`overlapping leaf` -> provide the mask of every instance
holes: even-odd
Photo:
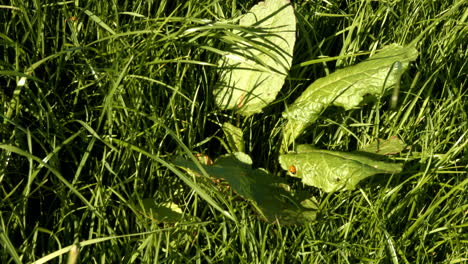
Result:
[[[240,21],[240,25],[246,27],[245,31],[234,31],[233,33],[243,40],[235,43],[220,61],[221,79],[214,92],[216,102],[219,107],[225,109],[235,109],[241,114],[247,116],[261,112],[261,110],[275,99],[284,82],[291,65],[293,49],[295,41],[296,21],[293,8],[288,0],[266,0],[254,6]]]
[[[210,176],[219,179],[225,180],[234,191],[245,199],[254,203],[256,208],[260,210],[260,214],[264,216],[269,222],[278,222],[282,224],[303,224],[315,219],[316,211],[312,208],[313,202],[309,199],[298,199],[286,190],[284,181],[280,178],[272,175],[262,169],[251,169],[251,162],[244,163],[240,160],[245,160],[246,153],[236,155],[243,158],[239,159],[234,155],[230,155],[219,158],[213,166],[204,166],[204,168]],[[195,174],[201,174],[196,165],[192,162],[187,160],[177,159],[175,164]]]
[[[286,149],[308,126],[316,121],[323,110],[330,105],[340,106],[347,110],[356,107],[361,103],[363,96],[368,94],[376,96],[392,88],[399,80],[401,76],[408,66],[409,62],[415,60],[418,54],[417,50],[411,47],[403,47],[393,44],[383,48],[380,52],[364,61],[355,65],[337,71],[323,78],[318,79],[308,87],[296,101],[285,110],[283,115],[288,121],[284,130],[284,134],[283,149]]]
[[[301,178],[303,183],[312,186],[320,188],[326,192],[349,190],[353,190],[360,181],[376,174],[389,173],[399,173],[402,169],[402,164],[382,161],[380,156],[374,155],[365,155],[361,153],[351,153],[316,149],[308,145],[299,145],[296,153],[292,153],[280,155],[279,161],[282,168],[289,171],[292,176]]]
[[[388,139],[384,140],[385,139],[378,139],[360,149],[359,151],[364,152],[373,153],[381,155],[392,155],[398,153],[399,153],[404,150],[405,146],[405,143],[400,139],[396,136],[393,136]]]
[[[183,217],[182,211],[178,205],[174,203],[170,202],[166,203],[158,203],[152,198],[144,198],[140,206],[140,213],[146,217],[154,221],[161,222],[166,222],[173,223],[181,221]]]
[[[242,129],[239,128],[227,122],[223,124],[222,128],[227,140],[227,142],[232,152],[243,152],[244,150],[245,144],[243,138],[243,134]]]

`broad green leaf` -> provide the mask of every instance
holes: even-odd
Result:
[[[405,146],[404,142],[396,136],[393,136],[386,140],[382,139],[379,139],[365,146],[358,151],[373,153],[383,155],[393,155],[399,153],[404,150]]]
[[[364,61],[353,66],[347,67],[317,80],[308,87],[297,100],[284,111],[283,115],[288,121],[284,130],[284,134],[283,149],[286,149],[306,128],[317,120],[323,110],[330,105],[338,106],[348,110],[358,106],[366,94],[377,96],[390,89],[396,85],[404,71],[408,68],[409,62],[413,61],[417,58],[418,54],[417,50],[411,47],[402,47],[396,44],[392,44],[383,48],[381,51]]]
[[[265,0],[254,6],[240,21],[240,26],[247,28],[243,31],[236,30],[232,32],[236,37],[236,45],[232,45],[219,62],[221,72],[220,81],[214,91],[215,99],[218,106],[223,109],[234,109],[244,116],[249,116],[260,111],[275,99],[285,80],[292,62],[292,54],[295,41],[296,21],[293,8],[288,0]]]
[[[242,157],[248,154],[242,153],[242,155],[229,155],[221,157],[211,166],[204,166],[204,168],[210,176],[227,181],[230,186],[237,194],[253,203],[261,215],[271,222],[278,222],[282,224],[303,224],[311,221],[315,219],[316,209],[312,200],[293,196],[288,190],[286,183],[283,179],[272,175],[263,169],[252,169],[251,164],[243,162],[236,157]],[[200,174],[197,167],[190,160],[175,160],[175,164],[194,174]]]
[[[381,161],[377,155],[364,155],[362,154],[323,150],[316,149],[308,145],[299,145],[296,153],[292,153],[280,155],[279,160],[280,164],[283,169],[288,170],[290,175],[296,177],[301,178],[304,184],[320,188],[326,192],[349,190],[353,190],[360,181],[376,174],[389,173],[399,173],[402,169],[402,164]]]
[[[228,144],[231,149],[232,152],[243,152],[244,150],[244,146],[245,146],[243,138],[243,130],[231,124],[226,122],[222,125],[223,131],[226,136]]]

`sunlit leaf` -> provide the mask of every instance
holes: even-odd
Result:
[[[379,139],[367,145],[360,149],[360,151],[365,152],[373,153],[383,155],[393,155],[399,153],[404,150],[405,146],[404,142],[396,136],[393,136],[386,140],[382,139]]]
[[[223,124],[222,128],[227,140],[228,144],[231,149],[232,152],[243,152],[244,150],[244,146],[245,146],[243,138],[243,133],[242,129],[239,128],[227,122]]]
[[[315,220],[316,208],[312,200],[293,196],[288,190],[286,182],[281,178],[275,176],[262,169],[252,169],[251,165],[240,160],[234,155],[228,155],[217,159],[214,165],[204,167],[208,174],[215,178],[225,180],[234,191],[243,198],[253,202],[255,206],[266,219],[271,222],[278,222],[282,224],[301,224]],[[191,161],[178,159],[175,164],[193,173],[200,174],[197,167]],[[242,157],[247,154],[243,153],[243,155],[236,155]]]
[[[284,130],[284,137],[283,148],[286,149],[308,126],[316,121],[324,109],[331,105],[342,107],[347,110],[351,109],[359,105],[366,94],[377,96],[390,89],[399,81],[401,76],[408,66],[410,62],[415,60],[418,54],[417,50],[411,47],[403,47],[393,44],[383,48],[380,52],[360,63],[337,71],[312,83],[293,104],[284,111],[283,116],[288,119],[287,123]]]
[[[380,156],[374,155],[368,155],[335,151],[322,150],[316,149],[308,145],[299,145],[296,153],[292,153],[280,155],[279,160],[281,166],[284,170],[288,170],[290,175],[296,177],[301,178],[304,184],[320,188],[326,192],[349,190],[353,190],[360,181],[373,175],[386,173],[390,174],[395,173],[399,173],[402,169],[402,164],[382,161]],[[294,168],[293,172],[290,168]]]
[[[240,25],[246,27],[245,31],[236,30],[232,33],[237,36],[239,41],[229,49],[219,62],[221,74],[220,82],[214,92],[216,102],[219,107],[225,109],[235,109],[241,114],[247,116],[257,113],[274,100],[283,85],[291,65],[293,49],[295,41],[296,21],[293,8],[288,0],[266,0],[254,6],[240,21]]]
[[[172,223],[181,221],[183,216],[182,211],[178,205],[174,203],[170,202],[166,203],[158,203],[152,198],[146,198],[142,200],[141,209],[141,214],[150,219],[154,221],[161,222],[167,222]]]

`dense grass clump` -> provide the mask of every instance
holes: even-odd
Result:
[[[0,263],[42,263],[57,256],[63,263],[71,245],[78,245],[80,263],[210,263],[215,262],[238,263],[460,263],[468,261],[468,156],[468,64],[467,29],[468,5],[463,1],[365,1],[294,1],[298,26],[293,68],[277,100],[261,114],[246,118],[216,108],[211,94],[218,77],[216,65],[226,46],[237,41],[231,32],[236,19],[258,1],[37,1],[20,0],[0,5],[0,221]],[[318,219],[303,226],[283,226],[265,222],[248,203],[231,192],[190,176],[172,164],[177,156],[191,157],[191,153],[204,153],[214,158],[227,152],[221,126],[223,122],[230,122],[243,128],[247,151],[254,159],[254,164],[282,177],[277,160],[281,141],[282,111],[314,80],[367,57],[359,56],[391,43],[408,44],[416,39],[420,55],[402,78],[397,108],[391,108],[386,95],[356,110],[330,109],[298,140],[333,150],[352,151],[378,138],[399,136],[409,147],[397,158],[406,164],[403,173],[383,179],[372,179],[355,191],[328,194],[289,179],[294,189],[313,193],[319,204]],[[145,197],[158,203],[178,205],[185,217],[176,223],[156,221],[140,210]]]

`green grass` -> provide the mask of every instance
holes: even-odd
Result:
[[[70,245],[78,244],[80,263],[377,263],[462,263],[468,261],[468,152],[468,96],[467,92],[468,52],[468,6],[463,0],[447,1],[414,0],[406,1],[294,1],[298,24],[298,38],[295,49],[294,65],[277,101],[260,114],[246,118],[216,108],[211,94],[217,78],[216,63],[225,46],[239,40],[230,33],[230,21],[250,8],[256,1],[25,1],[0,5],[0,140],[0,263],[30,263],[48,255],[65,263]],[[254,159],[254,164],[284,178],[277,161],[281,140],[282,112],[312,81],[345,66],[357,63],[367,56],[344,56],[370,51],[391,43],[408,44],[427,28],[417,47],[421,54],[403,76],[397,110],[389,108],[390,96],[379,98],[377,102],[352,111],[330,110],[298,140],[333,150],[353,150],[375,139],[397,135],[410,146],[398,159],[406,164],[404,172],[384,180],[368,181],[355,191],[327,194],[289,179],[294,188],[311,192],[320,203],[318,219],[303,226],[280,226],[263,221],[249,203],[191,177],[171,164],[175,156],[205,153],[214,158],[226,153],[221,125],[227,120],[243,128],[247,151]],[[154,198],[158,203],[173,202],[180,206],[185,218],[177,223],[159,223],[141,214],[139,206],[143,198]],[[337,56],[342,59],[300,66],[321,56]],[[219,21],[210,27],[209,20]]]

